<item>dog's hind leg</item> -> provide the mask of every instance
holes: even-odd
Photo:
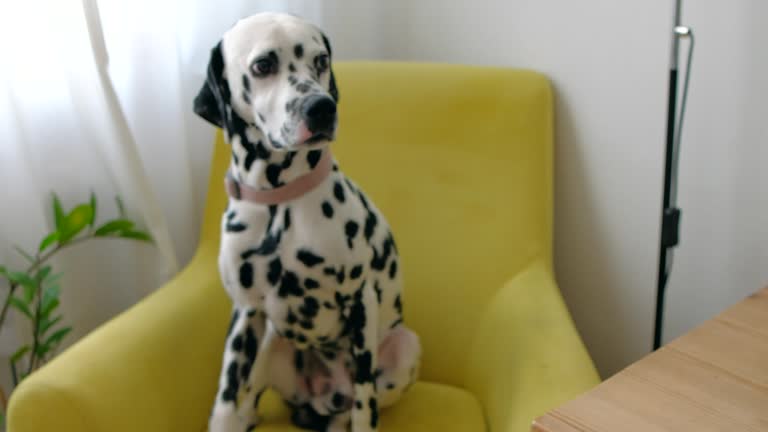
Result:
[[[353,388],[355,401],[352,410],[352,424],[351,431],[356,432],[370,432],[378,430],[378,403],[375,388],[375,383],[377,371],[378,331],[378,305],[373,283],[366,282],[356,291],[349,319],[352,329],[352,335],[351,353],[355,362],[355,372]]]

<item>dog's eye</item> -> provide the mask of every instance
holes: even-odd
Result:
[[[264,58],[258,59],[251,65],[251,69],[255,76],[265,76],[276,71],[277,67],[276,61],[270,57],[266,57]]]
[[[316,56],[314,60],[314,64],[316,69],[317,69],[318,73],[322,73],[323,72],[328,68],[329,64],[329,56],[326,54],[321,54],[317,56]]]

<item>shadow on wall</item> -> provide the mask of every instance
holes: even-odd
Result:
[[[623,352],[630,329],[618,287],[623,284],[616,255],[611,249],[605,226],[602,222],[588,168],[581,150],[584,146],[567,99],[557,87],[556,83],[552,83],[555,96],[555,193],[554,259],[558,284],[584,342],[603,378],[618,364],[622,364],[629,355]]]

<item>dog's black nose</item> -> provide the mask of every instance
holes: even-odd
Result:
[[[302,113],[308,129],[313,133],[330,133],[334,129],[336,118],[336,104],[334,100],[327,96],[315,95],[311,95],[304,101]]]

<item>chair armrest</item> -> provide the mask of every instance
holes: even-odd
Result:
[[[201,251],[178,276],[141,302],[97,329],[22,382],[12,394],[9,405],[8,430],[15,432],[59,431],[66,432],[111,431],[117,432],[198,430],[205,424],[215,393],[230,304],[220,284],[216,266],[215,251]]]
[[[504,285],[486,307],[473,342],[471,357],[465,379],[466,385],[481,401],[492,432],[528,431],[533,420],[538,416],[599,383],[598,374],[575,328],[548,266],[540,261],[533,263]]]

